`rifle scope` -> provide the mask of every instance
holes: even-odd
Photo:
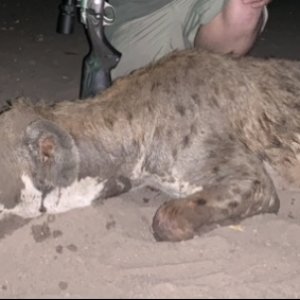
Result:
[[[77,1],[75,0],[62,0],[62,4],[60,6],[60,11],[58,19],[57,28],[57,32],[61,34],[69,34],[73,33],[74,29],[74,21],[76,14],[76,5]]]

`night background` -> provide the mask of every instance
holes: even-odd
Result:
[[[82,60],[87,53],[89,48],[83,27],[78,19],[75,25],[75,32],[71,35],[61,35],[56,33],[56,26],[61,0],[0,0],[0,102],[22,96],[29,97],[34,100],[42,98],[52,101],[77,98],[79,93],[79,88]],[[300,1],[292,0],[274,0],[269,7],[269,21],[264,32],[251,54],[258,56],[294,58],[300,58],[300,9]]]
[[[155,243],[150,227],[154,213],[164,198],[162,193],[150,187],[141,191],[135,190],[96,205],[56,215],[43,215],[25,224],[23,219],[1,219],[2,209],[0,205],[0,299],[62,299],[98,299],[102,298],[117,299],[300,299],[300,191],[279,187],[280,195],[285,200],[278,215],[260,215],[230,227],[222,227],[189,241],[178,243]],[[25,97],[34,100],[44,99],[48,102],[76,99],[79,94],[82,61],[89,49],[83,26],[77,21],[74,34],[67,36],[56,34],[56,28],[61,0],[0,0],[0,104],[18,97]],[[264,32],[251,53],[255,56],[300,59],[300,0],[274,0],[269,7],[269,19]],[[4,125],[1,134],[14,136]],[[7,162],[6,152],[2,151],[2,160]],[[3,179],[7,174],[1,168]],[[0,140],[4,150],[6,144]]]

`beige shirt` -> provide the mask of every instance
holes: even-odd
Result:
[[[221,11],[228,0],[111,0],[110,3],[115,9],[116,18],[115,23],[111,26],[106,28],[106,33],[109,40],[114,47],[122,53],[122,58],[118,65],[112,72],[113,79],[127,74],[133,70],[146,65],[158,59],[176,49],[180,50],[193,47],[194,39],[197,31],[200,25],[208,23]]]

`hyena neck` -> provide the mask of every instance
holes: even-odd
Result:
[[[110,111],[106,109],[102,109],[100,105],[94,107],[91,112],[89,102],[83,103],[77,109],[66,114],[54,110],[49,118],[54,122],[66,130],[73,138],[78,150],[80,158],[79,174],[79,178],[83,178],[88,176],[95,177],[99,177],[105,179],[117,175],[130,174],[138,159],[142,143],[136,128],[130,122],[126,117],[126,113],[122,114]]]

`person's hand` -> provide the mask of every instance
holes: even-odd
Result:
[[[265,6],[271,2],[271,0],[229,0],[226,4],[221,12],[211,21],[203,26],[200,26],[195,38],[195,47],[203,47],[207,49],[222,53],[231,53],[238,56],[244,55],[249,52],[261,31],[266,21],[264,11]]]
[[[242,26],[243,27],[253,28],[257,24],[259,23],[259,19],[261,18],[264,7],[272,1],[270,0],[231,0],[227,2],[227,3],[222,13],[226,23],[231,26],[238,27]]]
[[[243,4],[248,5],[249,5],[253,8],[261,8],[265,6],[271,2],[273,0],[242,0]]]

